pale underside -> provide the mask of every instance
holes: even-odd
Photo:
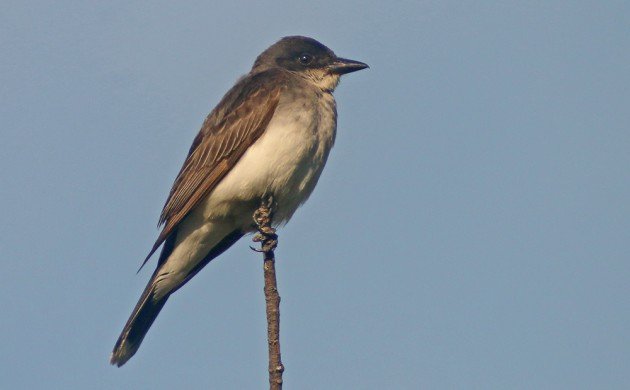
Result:
[[[158,300],[179,286],[195,266],[201,262],[209,251],[213,248],[227,235],[236,230],[248,232],[253,230],[252,215],[263,196],[272,195],[277,205],[274,220],[275,224],[286,223],[297,209],[310,195],[316,185],[334,141],[336,129],[336,115],[335,102],[331,93],[312,87],[310,93],[299,96],[284,94],[281,98],[274,114],[264,133],[244,154],[232,169],[218,184],[178,225],[174,249],[163,264],[155,281],[154,299]]]

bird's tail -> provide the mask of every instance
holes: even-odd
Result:
[[[169,237],[165,243],[158,261],[158,266],[146,287],[133,311],[116,343],[110,359],[110,363],[119,367],[125,364],[137,351],[143,339],[170,295],[176,291],[213,259],[222,253],[242,237],[244,233],[239,230],[235,230],[227,235],[210,250],[203,260],[193,267],[185,278],[175,285],[170,286],[170,291],[163,291],[156,294],[156,282],[164,264],[173,251],[176,234]]]
[[[110,358],[110,363],[119,367],[125,364],[137,351],[143,339],[154,321],[168,299],[169,295],[156,299],[154,292],[155,287],[154,283],[157,273],[157,269],[145,289],[134,309],[116,343]]]

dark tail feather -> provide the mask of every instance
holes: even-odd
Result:
[[[168,299],[168,295],[156,301],[153,297],[154,283],[155,273],[149,282],[132,313],[116,343],[110,359],[110,363],[119,367],[126,363],[137,351],[143,339],[154,321]]]
[[[119,367],[125,364],[137,351],[143,339],[170,295],[176,291],[195,275],[206,265],[213,259],[225,251],[245,234],[238,230],[232,232],[222,239],[206,256],[200,263],[196,265],[179,285],[162,297],[157,300],[154,297],[154,282],[162,265],[167,259],[174,247],[175,235],[171,236],[165,243],[156,269],[133,311],[116,343],[110,359],[110,363]]]
[[[175,231],[165,242],[158,260],[158,266],[150,279],[134,309],[116,343],[110,358],[110,363],[119,367],[126,363],[137,351],[143,339],[154,321],[166,302],[170,294],[169,294],[158,300],[154,300],[154,282],[161,265],[165,262],[173,250],[177,232]]]

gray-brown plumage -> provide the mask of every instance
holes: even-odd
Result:
[[[206,119],[194,141],[184,164],[179,173],[160,216],[159,224],[165,224],[163,229],[143,264],[147,261],[189,211],[203,199],[229,171],[244,153],[262,134],[274,113],[279,99],[280,92],[287,81],[282,79],[288,75],[275,69],[244,78],[233,87]],[[273,83],[265,83],[269,78],[274,79]]]
[[[274,218],[277,223],[285,223],[311,193],[320,175],[334,141],[336,129],[336,108],[332,93],[342,74],[366,68],[366,64],[337,57],[331,50],[313,39],[304,37],[286,37],[263,52],[256,60],[250,73],[237,82],[205,120],[174,183],[160,217],[160,223],[165,225],[141,267],[164,244],[154,272],[115,345],[110,362],[121,367],[135,354],[147,332],[169,297],[212,260],[253,229],[252,214],[265,196],[272,195],[276,201]]]

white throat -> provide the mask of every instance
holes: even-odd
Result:
[[[329,92],[333,92],[339,83],[340,79],[340,75],[334,74],[320,70],[315,71],[308,71],[304,73],[306,79],[314,85],[319,89],[323,91]]]

